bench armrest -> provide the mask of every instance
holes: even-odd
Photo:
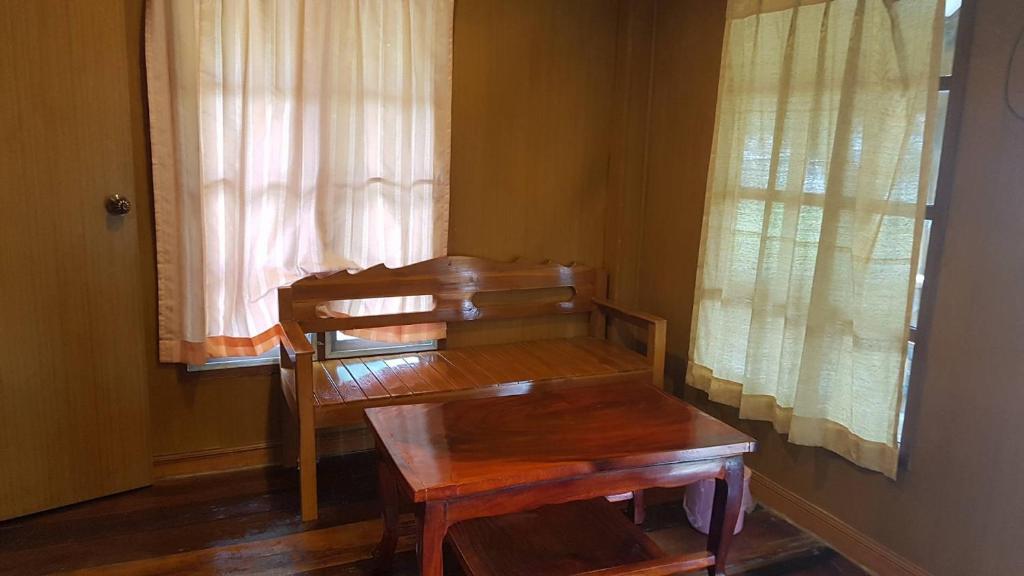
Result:
[[[614,316],[638,326],[659,325],[666,326],[666,320],[660,317],[631,309],[602,298],[594,298],[593,303],[610,315]]]
[[[652,382],[659,387],[664,387],[664,377],[666,345],[667,321],[660,317],[630,309],[602,298],[594,298],[593,302],[601,312],[637,326],[647,329],[646,356],[651,363],[652,371]]]
[[[312,356],[314,352],[313,348],[299,324],[294,321],[282,321],[280,324],[282,331],[281,344],[283,349],[294,363],[297,357],[302,356]]]

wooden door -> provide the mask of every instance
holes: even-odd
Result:
[[[0,0],[0,520],[149,484],[151,459],[148,436],[148,404],[136,214],[117,217],[106,214],[104,199],[114,192],[133,197],[134,182],[126,25],[123,0]]]

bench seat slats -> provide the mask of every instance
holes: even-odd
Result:
[[[501,346],[489,345],[463,350],[468,355],[473,354],[473,359],[477,364],[485,366],[490,373],[497,377],[499,384],[533,380],[533,372],[529,365],[518,365],[508,358]]]
[[[457,389],[449,380],[426,365],[422,365],[423,361],[418,354],[406,354],[408,355],[396,356],[389,362],[401,362],[403,373],[415,378],[422,382],[425,389],[430,391],[437,392],[451,391]]]
[[[413,395],[414,391],[409,388],[400,376],[388,366],[383,357],[367,357],[362,359],[364,364],[381,385],[392,397]]]
[[[565,344],[575,352],[581,355],[584,363],[595,363],[601,365],[607,372],[615,372],[621,370],[620,364],[610,358],[611,351],[607,351],[603,354],[597,351],[592,350],[578,342],[568,341]]]
[[[565,377],[570,371],[567,366],[559,366],[557,362],[554,363],[535,351],[536,346],[524,345],[520,342],[507,346],[509,355],[514,359],[522,359],[522,363],[527,363],[534,368],[536,374],[535,378],[541,380]]]
[[[366,395],[360,387],[357,381],[343,364],[338,360],[326,360],[319,363],[333,382],[335,387],[343,402],[348,403],[362,401],[367,399]],[[322,398],[319,403],[325,403]]]
[[[405,383],[407,387],[415,394],[447,391],[451,389],[443,379],[430,377],[429,371],[423,370],[418,366],[418,356],[412,353],[411,355],[386,357],[385,362]],[[411,358],[416,360],[410,363]]]
[[[551,368],[540,362],[537,358],[515,344],[508,344],[494,347],[490,352],[513,371],[516,379],[522,381],[537,381],[558,378],[564,375],[564,371]]]
[[[603,363],[610,365],[613,371],[626,371],[646,368],[647,365],[643,357],[620,346],[611,345],[606,341],[589,338],[570,339],[569,343],[586,351]]]
[[[318,410],[344,404],[356,407],[361,403],[373,403],[382,399],[438,394],[444,396],[485,388],[523,383],[638,373],[650,370],[643,356],[607,341],[591,338],[545,340],[373,357],[325,360],[314,364],[315,379],[314,400]]]
[[[376,377],[359,358],[343,359],[342,364],[353,378],[368,400],[392,397],[385,387],[380,383]]]
[[[496,385],[502,382],[499,378],[492,374],[493,367],[488,367],[480,363],[470,354],[463,350],[455,349],[457,350],[445,350],[436,352],[444,359],[467,377],[472,384],[471,388],[475,388]]]
[[[612,372],[611,368],[596,362],[563,339],[546,341],[544,346],[538,346],[531,342],[524,343],[525,347],[532,353],[541,357],[548,363],[557,365],[563,377],[572,377]]]
[[[476,387],[476,383],[463,372],[451,364],[436,352],[424,352],[417,355],[423,370],[431,372],[446,380],[449,384],[451,389],[456,390],[471,389]]]
[[[315,405],[340,403],[346,401],[335,385],[327,371],[327,367],[322,363],[315,363],[313,367],[314,383],[314,401]]]
[[[560,339],[547,342],[547,346],[529,346],[533,352],[542,356],[550,362],[557,363],[562,369],[567,377],[574,377],[594,374],[600,371],[611,374],[612,368],[597,362],[588,354],[572,345],[568,341]]]

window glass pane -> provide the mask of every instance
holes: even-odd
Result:
[[[210,358],[205,365],[187,365],[187,371],[193,372],[233,368],[238,368],[256,366],[277,364],[279,360],[279,346],[274,346],[262,354],[255,356],[239,356]]]
[[[933,154],[931,170],[931,174],[929,175],[927,205],[934,205],[936,193],[939,170],[941,162],[943,142],[948,113],[949,97],[949,91],[940,91],[938,95],[937,110],[937,120],[932,140]]]
[[[368,340],[351,336],[338,331],[328,333],[328,338],[326,354],[328,358],[337,358],[393,354],[437,349],[437,342],[433,340],[428,340],[405,343],[393,343]]]
[[[912,307],[911,322],[911,326],[916,328],[918,324],[918,320],[922,289],[925,276],[925,272],[928,250],[930,242],[931,220],[925,220],[923,223],[923,229],[919,257],[918,267],[915,279],[915,289]]]
[[[902,394],[897,431],[897,442],[901,442],[904,426],[906,404],[909,390],[910,378],[912,367],[914,352],[914,342],[908,342],[908,347],[905,365],[904,375],[902,387]]]
[[[957,33],[961,8],[962,0],[946,0],[945,5],[945,16],[944,37],[940,75],[949,77],[952,73],[953,60],[955,51]]]

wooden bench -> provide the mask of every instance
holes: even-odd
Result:
[[[363,409],[373,406],[429,402],[458,398],[519,394],[545,387],[647,380],[660,387],[663,383],[666,323],[664,319],[622,308],[606,300],[607,275],[603,270],[577,265],[509,263],[451,255],[395,269],[378,266],[356,273],[340,272],[323,276],[310,276],[278,290],[282,339],[280,361],[282,386],[288,409],[286,427],[297,427],[297,450],[300,472],[302,517],[306,522],[317,519],[316,464],[316,430],[361,422]],[[566,314],[589,315],[589,336],[446,349],[443,340],[435,351],[345,359],[326,359],[314,362],[314,349],[305,334],[426,324],[525,318]],[[429,311],[354,317],[327,317],[321,306],[332,301],[419,295],[433,295],[435,306]],[[605,339],[608,321],[614,317],[645,329],[646,352],[645,356]],[[565,299],[539,301],[529,297],[547,289],[571,289]],[[474,303],[478,295],[509,292],[526,297],[483,298],[498,301]]]

